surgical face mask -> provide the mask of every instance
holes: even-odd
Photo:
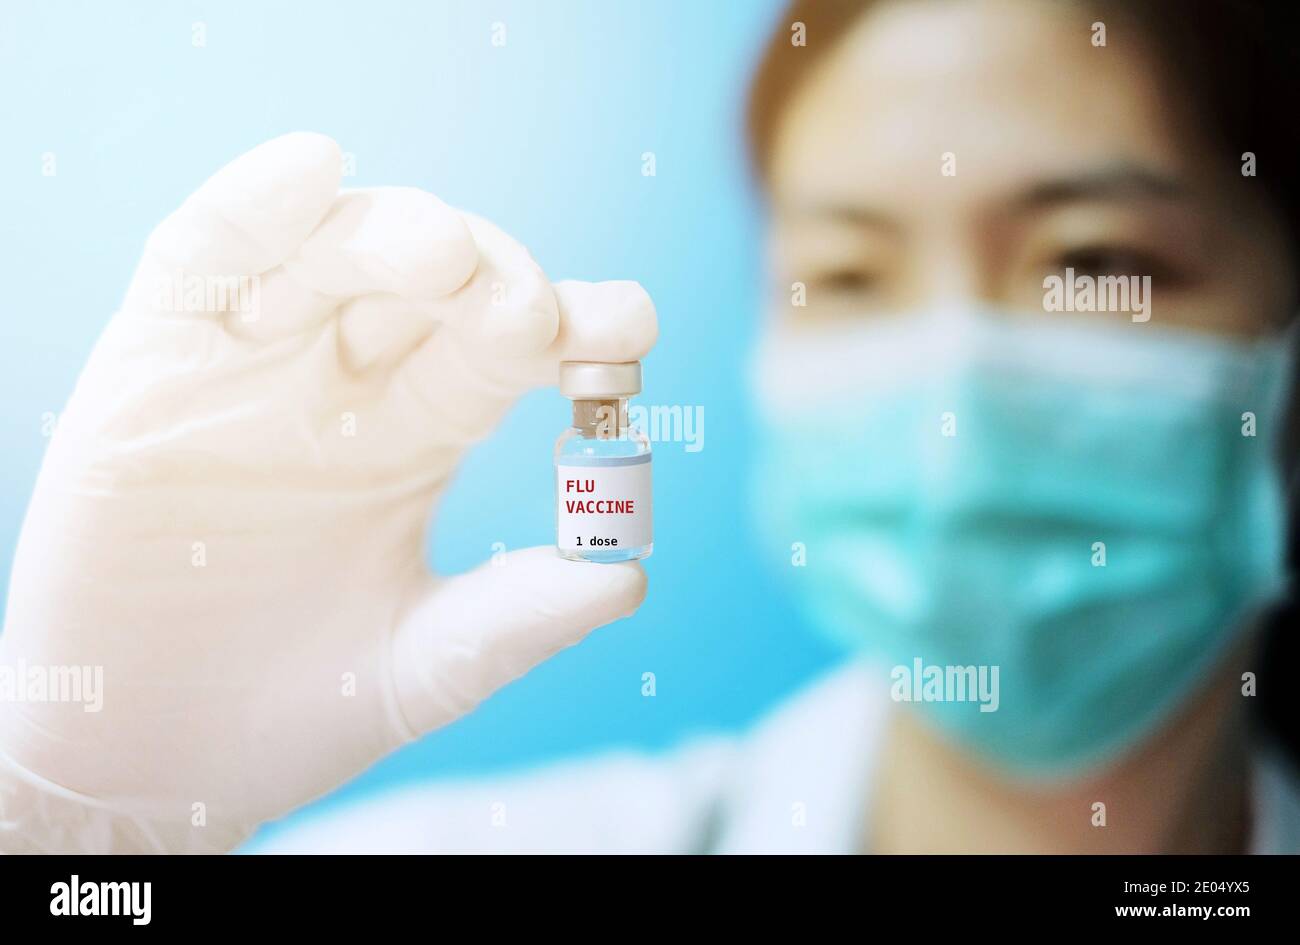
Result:
[[[1274,460],[1289,353],[1280,341],[1246,342],[1141,324],[961,312],[867,322],[851,329],[776,329],[765,340],[756,362],[763,445],[757,471],[755,506],[768,547],[794,550],[789,576],[814,624],[897,668],[881,680],[896,699],[913,701],[947,739],[1021,776],[1060,777],[1109,761],[1166,718],[1220,660],[1254,607],[1283,589],[1282,504]]]

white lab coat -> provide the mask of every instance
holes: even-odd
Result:
[[[858,849],[870,800],[873,767],[890,704],[879,702],[880,686],[869,685],[867,665],[855,662],[831,673],[782,705],[746,735],[698,739],[660,757],[624,751],[498,779],[434,783],[392,790],[326,813],[251,845],[248,852],[444,852],[849,853]],[[1259,751],[1253,776],[1253,853],[1300,853],[1300,787],[1279,758]]]

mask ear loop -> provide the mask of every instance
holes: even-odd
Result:
[[[1296,597],[1295,575],[1300,569],[1300,314],[1289,322],[1280,340],[1284,348],[1287,368],[1283,391],[1283,433],[1277,446],[1284,493],[1287,536],[1285,558],[1288,584],[1286,593],[1261,615],[1261,635],[1255,716],[1266,734],[1285,754],[1294,770],[1300,771],[1300,725],[1294,712],[1288,668],[1300,665],[1300,637],[1294,630],[1300,623],[1300,602]]]
[[[1284,488],[1285,507],[1287,518],[1287,566],[1289,575],[1293,575],[1300,566],[1300,314],[1296,314],[1283,332],[1279,340],[1285,353],[1286,370],[1281,389],[1276,395],[1281,398],[1282,434],[1275,446]]]

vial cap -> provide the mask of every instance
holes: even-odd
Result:
[[[614,363],[579,361],[562,361],[559,370],[559,388],[561,393],[570,399],[589,400],[617,399],[638,394],[642,388],[642,370],[640,361]]]

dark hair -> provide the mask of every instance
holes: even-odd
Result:
[[[1209,142],[1223,166],[1238,174],[1244,151],[1257,155],[1257,179],[1280,214],[1294,243],[1300,243],[1300,182],[1294,173],[1300,166],[1300,129],[1293,115],[1300,102],[1300,43],[1295,36],[1300,23],[1300,5],[1290,0],[1093,0],[1076,4],[1082,9],[1114,11],[1118,19],[1136,23],[1158,52],[1169,75],[1180,89],[1186,89]],[[809,73],[848,33],[857,20],[882,0],[793,0],[767,45],[751,83],[747,119],[751,158],[760,179],[765,177],[776,130],[786,106]],[[802,23],[806,46],[792,45],[790,29],[793,23]],[[1064,4],[1071,0],[1042,0]]]
[[[1255,153],[1257,180],[1289,235],[1296,270],[1300,272],[1300,131],[1294,112],[1300,103],[1300,3],[1283,0],[1079,0],[1078,8],[1136,24],[1161,58],[1165,73],[1190,103],[1213,159],[1239,174],[1243,152]],[[793,0],[779,21],[753,76],[747,112],[747,127],[752,165],[760,182],[767,178],[776,132],[787,105],[812,70],[846,36],[859,18],[882,0]],[[1295,761],[1300,758],[1300,726],[1296,726],[1286,668],[1300,665],[1300,640],[1296,639],[1300,606],[1291,598],[1279,603],[1266,618],[1257,678],[1259,716]],[[1288,409],[1281,466],[1288,498],[1288,565],[1293,577],[1300,566],[1300,375],[1295,369],[1296,386]],[[792,28],[801,23],[805,45],[792,44]]]

